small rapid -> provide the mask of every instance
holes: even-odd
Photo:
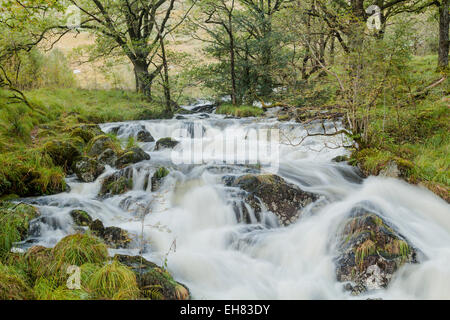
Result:
[[[132,165],[133,187],[128,193],[107,197],[98,196],[103,179],[118,170],[108,166],[103,174],[91,183],[80,183],[75,176],[67,177],[71,192],[24,200],[39,208],[41,215],[32,225],[31,235],[22,246],[41,245],[52,248],[61,238],[77,231],[68,212],[75,209],[84,210],[107,226],[120,227],[132,235],[133,241],[128,249],[110,249],[110,254],[119,253],[133,255],[142,254],[145,259],[160,264],[166,264],[176,280],[186,285],[195,299],[361,299],[372,298],[395,299],[450,299],[450,206],[428,190],[392,178],[374,177],[363,179],[354,168],[346,164],[330,161],[337,156],[349,154],[347,150],[340,146],[346,137],[313,136],[297,146],[294,139],[305,135],[305,126],[299,123],[279,122],[274,118],[256,119],[236,119],[205,112],[204,105],[196,105],[189,109],[201,112],[167,120],[134,121],[102,124],[101,129],[107,133],[114,132],[124,143],[144,128],[157,140],[171,136],[181,143],[173,149],[156,150],[154,142],[138,143],[152,158]],[[406,264],[399,269],[386,289],[372,291],[357,297],[344,290],[343,284],[337,281],[334,262],[339,229],[351,210],[358,205],[376,206],[377,212],[417,248],[420,253],[417,264]],[[233,203],[239,192],[233,187],[225,186],[225,177],[271,171],[305,191],[321,195],[316,203],[305,208],[300,219],[286,227],[280,226],[275,216],[265,208],[259,220],[251,207],[246,207],[252,223],[247,223],[237,218]],[[257,130],[269,130],[274,128],[280,129],[282,143],[265,154],[267,163],[263,166],[250,164],[245,157],[254,148],[267,150],[272,141],[268,138],[258,139],[251,133]],[[152,192],[150,178],[161,167],[167,168],[169,173],[158,190]],[[202,148],[196,148],[197,133],[202,133]],[[312,123],[307,131],[321,130],[321,125]],[[223,147],[234,140],[234,149]],[[143,208],[150,208],[145,216]]]

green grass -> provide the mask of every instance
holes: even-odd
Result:
[[[238,117],[258,117],[263,115],[264,114],[264,110],[260,108],[252,106],[244,106],[246,105],[238,106],[234,106],[230,104],[222,104],[217,108],[216,113]]]
[[[449,79],[443,83],[433,88],[426,96],[412,100],[405,99],[408,103],[401,107],[397,108],[391,103],[384,105],[381,100],[371,115],[371,140],[367,148],[358,151],[353,154],[353,162],[358,163],[366,174],[377,175],[385,165],[392,161],[396,162],[404,179],[411,183],[421,183],[446,200],[450,200],[450,102]],[[411,87],[414,92],[420,91],[443,76],[435,70],[437,56],[425,56],[423,57],[414,57],[411,62]]]

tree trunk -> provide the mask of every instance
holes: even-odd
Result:
[[[164,73],[163,83],[164,91],[166,106],[166,113],[168,114],[172,114],[172,106],[170,86],[169,79],[168,65],[167,60],[166,53],[165,49],[164,40],[163,38],[160,38],[160,43],[162,54],[163,65]]]
[[[148,70],[148,66],[146,62],[138,61],[133,61],[135,76],[136,84],[136,88],[137,92],[142,94],[148,98],[150,100],[152,99],[151,88],[153,78],[151,74],[150,74]]]
[[[237,97],[236,82],[235,61],[235,49],[234,38],[232,22],[232,16],[233,15],[229,14],[229,19],[228,24],[229,22],[228,30],[229,28],[230,48],[230,67],[231,71],[232,91],[231,95],[232,103],[233,105],[237,105]]]
[[[440,20],[439,21],[439,43],[438,66],[439,69],[447,69],[449,60],[448,61],[449,49],[449,0],[442,0],[439,9]]]

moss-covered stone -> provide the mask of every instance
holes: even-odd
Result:
[[[232,182],[231,186],[239,187],[247,192],[246,202],[250,204],[255,209],[259,211],[257,202],[257,198],[261,200],[269,210],[275,214],[279,219],[281,225],[288,225],[298,219],[302,209],[319,198],[318,195],[303,191],[297,187],[288,183],[279,176],[268,174],[258,175],[250,174],[239,177]]]
[[[170,173],[169,170],[164,167],[161,167],[155,172],[151,179],[151,191],[153,192],[157,191],[160,187],[162,180]]]
[[[150,156],[144,151],[140,148],[138,147],[134,147],[125,151],[125,153],[117,159],[116,163],[116,167],[121,168],[122,168],[130,164],[132,164],[140,162],[146,160],[150,160]]]
[[[90,229],[94,234],[103,239],[104,242],[110,247],[115,249],[120,248],[127,248],[132,241],[129,236],[127,231],[117,227],[112,226],[105,228],[102,222],[97,219],[90,224]]]
[[[77,176],[80,181],[85,182],[92,182],[96,180],[98,176],[102,174],[105,169],[105,167],[95,159],[88,157],[83,157],[76,161],[73,167],[73,170]]]
[[[100,135],[95,137],[94,137],[89,143],[86,149],[89,156],[94,157],[98,156],[107,149],[115,149],[115,146],[113,141],[109,136],[105,135]]]
[[[391,227],[381,216],[362,207],[355,207],[344,225],[340,235],[341,240],[338,249],[339,253],[336,259],[337,273],[337,277],[339,281],[344,282],[348,281],[353,284],[347,287],[356,295],[367,290],[386,288],[395,271],[405,263],[416,263],[416,249],[402,236]]]
[[[147,298],[169,300],[186,300],[190,299],[190,294],[188,288],[174,280],[170,273],[153,263],[148,261],[141,257],[137,256],[116,255],[114,258],[131,268],[135,273],[137,277],[137,282],[143,296]]]
[[[178,145],[179,143],[179,142],[169,137],[165,138],[163,138],[158,140],[156,143],[155,151],[156,150],[169,149],[171,149]]]
[[[77,226],[80,226],[85,227],[90,225],[93,221],[92,217],[85,211],[81,210],[73,210],[69,213],[72,218]]]
[[[117,172],[105,178],[103,181],[101,189],[99,193],[100,196],[108,196],[122,194],[132,189],[133,182],[132,177],[132,169],[128,167]]]
[[[73,163],[75,159],[81,155],[80,148],[80,141],[76,139],[67,139],[63,140],[58,140],[50,141],[45,144],[43,148],[44,152],[50,156],[53,161],[55,165],[61,166],[65,168],[71,168]]]
[[[102,134],[102,132],[99,126],[95,124],[80,124],[73,127],[69,128],[70,134],[73,137],[77,137],[82,138],[84,142],[88,142],[96,136]]]

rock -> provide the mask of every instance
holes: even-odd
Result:
[[[127,248],[131,240],[129,237],[128,232],[120,228],[116,227],[105,227],[101,221],[97,219],[90,224],[90,229],[94,234],[103,239],[106,244],[111,248],[115,249],[122,248]]]
[[[156,150],[161,150],[167,148],[171,149],[178,145],[179,143],[179,142],[168,137],[169,138],[165,138],[159,139],[156,143],[155,151]]]
[[[285,180],[278,176],[270,174],[258,175],[250,174],[239,177],[233,181],[232,186],[240,188],[248,193],[245,200],[258,213],[259,199],[264,203],[266,207],[278,217],[280,224],[286,226],[297,220],[301,213],[301,209],[318,199],[318,195],[303,191],[296,186],[288,183]]]
[[[73,210],[69,213],[77,226],[86,227],[84,226],[89,226],[93,221],[92,217],[85,211],[81,210]]]
[[[149,155],[139,147],[133,147],[133,148],[126,150],[124,154],[117,159],[115,164],[117,168],[121,168],[127,166],[127,165],[137,163],[146,160],[150,160],[150,155]]]
[[[117,172],[111,175],[106,177],[103,181],[101,189],[99,195],[102,196],[116,195],[125,193],[131,189],[133,184],[132,177],[132,168],[128,167]]]
[[[103,153],[106,149],[111,149],[113,142],[111,138],[105,135],[100,135],[91,140],[88,146],[88,155],[92,157],[94,157],[98,156]]]
[[[74,139],[69,139],[67,140],[61,140],[51,141],[46,143],[43,148],[45,153],[47,153],[52,159],[55,165],[61,166],[65,168],[71,168],[75,159],[81,155],[78,147],[81,141]]]
[[[169,173],[169,172],[166,168],[162,167],[155,172],[151,179],[151,191],[153,192],[157,191],[160,187],[162,181]]]
[[[348,156],[340,155],[342,156],[338,156],[332,159],[332,160],[330,161],[339,163],[342,162],[347,162],[349,160]]]
[[[170,273],[163,269],[139,256],[115,255],[114,259],[116,259],[121,263],[131,268],[135,272],[139,288],[144,296],[154,299],[156,297],[163,300],[190,300],[190,295],[189,290],[182,284],[175,281],[170,274]]]
[[[396,178],[399,178],[401,174],[396,162],[394,161],[389,161],[386,166],[383,167],[379,173],[380,176]]]
[[[387,223],[379,214],[372,212],[361,206],[353,208],[340,233],[340,242],[338,246],[338,254],[335,260],[337,279],[341,282],[349,282],[345,288],[351,291],[355,296],[368,290],[381,289],[387,287],[392,277],[396,270],[406,263],[417,263],[416,258],[417,252],[407,240],[390,226]]]
[[[98,176],[99,176],[103,173],[105,169],[104,165],[103,165],[96,160],[92,158],[87,157],[83,157],[75,163],[73,171],[74,171],[80,181],[85,182],[92,182],[96,180]]]
[[[178,120],[185,120],[188,118],[186,117],[181,115],[177,115],[175,118]]]
[[[83,141],[87,143],[88,142],[96,136],[102,134],[102,132],[99,126],[95,124],[82,124],[73,127],[70,129],[72,138],[73,137],[79,137],[84,140]]]
[[[108,165],[112,167],[114,166],[116,161],[117,161],[117,154],[111,149],[109,148],[105,150],[97,157],[98,162],[105,165]]]
[[[136,136],[137,140],[137,141],[142,142],[154,142],[155,140],[151,134],[146,130],[144,126],[142,126],[143,128],[138,132]]]

